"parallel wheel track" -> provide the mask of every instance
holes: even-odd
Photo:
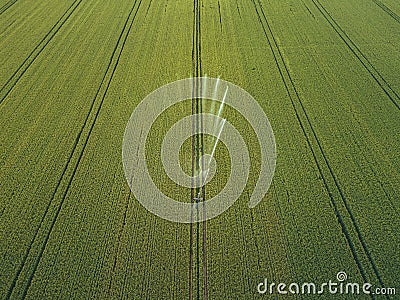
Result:
[[[103,77],[100,85],[93,100],[83,125],[75,140],[67,163],[64,168],[61,176],[43,215],[41,221],[21,263],[7,294],[6,299],[10,299],[12,295],[20,275],[32,250],[41,228],[45,225],[45,219],[50,218],[51,222],[46,234],[43,242],[38,241],[41,246],[38,255],[37,255],[31,270],[22,295],[23,300],[26,296],[36,271],[62,207],[72,183],[80,162],[82,158],[87,144],[101,109],[116,70],[126,42],[141,4],[142,0],[136,0],[133,5],[128,17],[120,34],[109,61],[108,67]],[[57,207],[54,217],[48,216],[51,207],[58,193],[62,193],[62,197],[60,202]],[[66,181],[69,182],[62,192],[62,182]],[[78,156],[75,164],[72,163],[74,156]],[[82,145],[80,150],[77,146]],[[97,102],[99,102],[97,107],[95,108]],[[85,136],[84,131],[88,131]],[[71,175],[67,174],[71,171]]]
[[[338,35],[340,38],[346,45],[356,58],[371,76],[384,92],[396,108],[400,110],[400,96],[390,85],[386,80],[363,53],[347,34],[335,20],[332,16],[320,2],[319,0],[310,0],[319,11],[324,18],[331,27]]]
[[[376,276],[382,287],[384,287],[382,279],[367,247],[355,218],[352,213],[337,179],[330,165],[326,155],[313,127],[293,81],[283,56],[274,36],[268,20],[266,16],[260,0],[252,0],[257,14],[265,35],[266,39],[273,54],[275,62],[293,107],[296,117],[305,137],[310,150],[329,196],[337,219],[341,227],[354,259],[364,280],[367,282],[367,277],[364,269],[361,263],[352,240],[348,229],[340,212],[337,201],[335,199],[333,192],[337,193],[340,197],[345,210],[350,218],[352,227],[355,231],[364,252],[369,261]],[[322,166],[318,157],[322,158],[323,165]],[[333,191],[329,182],[333,183]],[[316,149],[313,145],[317,145]],[[326,169],[325,173],[323,169]]]
[[[378,0],[371,0],[377,5],[385,12],[396,21],[400,23],[400,17],[388,7],[385,4]]]
[[[400,107],[397,101],[400,99],[400,97],[390,86],[375,67],[372,64],[335,20],[320,2],[319,0],[311,0],[321,14],[343,41],[360,62],[370,74],[389,98],[394,105],[400,110]],[[345,207],[350,217],[357,234],[358,238],[378,280],[382,287],[385,287],[384,283],[362,235],[354,216],[338,184],[335,176],[332,171],[332,176],[334,177],[335,183],[338,188]],[[325,161],[327,161],[324,154]]]
[[[201,255],[200,250],[200,246],[202,243],[203,281],[203,299],[208,300],[207,275],[207,234],[206,219],[201,222],[190,223],[190,234],[189,241],[190,245],[189,252],[189,299],[193,300],[194,294],[194,272],[196,269],[196,298],[200,299],[201,292],[200,279],[200,259]],[[201,30],[200,26],[201,12],[201,5],[199,0],[194,0],[193,7],[193,11],[194,15],[193,20],[192,60],[192,68],[193,84],[194,88],[192,92],[192,115],[203,113],[202,92],[202,82],[196,78],[202,77],[201,48]],[[201,164],[204,169],[204,161],[200,162],[200,157],[204,156],[203,138],[203,134],[197,134],[203,130],[203,118],[196,117],[192,125],[192,175],[194,176],[199,169]],[[203,216],[206,216],[206,207],[205,186],[191,189],[191,220],[193,221],[196,216],[199,222],[200,198],[202,201]],[[196,266],[194,263],[194,249],[196,241]],[[200,240],[200,228],[202,226],[202,239]],[[194,186],[193,180],[191,185]]]
[[[10,0],[1,7],[0,8],[0,15],[2,14],[16,3],[19,0]]]
[[[8,80],[0,90],[0,104],[2,104],[6,98],[10,93],[28,69],[51,41],[54,37],[68,20],[78,7],[81,4],[82,0],[75,0],[69,7],[61,17],[57,21],[49,31],[36,46]]]

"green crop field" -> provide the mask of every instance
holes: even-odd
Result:
[[[0,299],[362,299],[399,299],[400,285],[400,2],[395,0],[122,0],[66,0],[58,1],[0,0]],[[168,221],[147,210],[131,191],[124,173],[122,153],[124,133],[132,112],[147,95],[161,86],[181,79],[206,76],[230,82],[246,90],[258,103],[268,118],[275,137],[277,160],[272,184],[261,202],[250,210],[248,203],[260,174],[263,144],[259,144],[254,130],[242,114],[228,105],[221,115],[240,132],[249,150],[250,174],[243,192],[229,209],[212,219],[188,224]],[[178,156],[182,169],[190,176],[198,171],[201,153],[210,153],[216,140],[215,160],[217,165],[214,177],[202,188],[181,187],[171,180],[163,169],[160,153],[164,136],[174,123],[191,114],[214,111],[215,103],[196,94],[193,98],[170,107],[155,120],[148,137],[143,139],[148,170],[157,188],[170,197],[182,202],[191,202],[193,211],[199,210],[199,203],[194,202],[197,192],[206,200],[218,194],[224,187],[231,173],[230,149],[210,136],[197,134],[183,144]],[[343,291],[321,290],[321,283],[343,283]],[[345,293],[346,283],[359,283],[359,293]],[[302,293],[303,283],[316,283],[316,292]],[[365,283],[370,283],[369,294],[362,291]],[[148,197],[144,188],[139,197]],[[339,273],[345,273],[345,280],[339,279]]]

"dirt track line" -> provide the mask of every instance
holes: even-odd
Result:
[[[206,219],[199,223],[200,210],[200,198],[202,199],[202,205],[204,216],[206,215],[205,194],[205,188],[191,188],[191,211],[190,236],[189,240],[190,244],[189,255],[189,299],[192,300],[194,295],[193,291],[194,285],[194,273],[196,269],[196,299],[200,299],[200,284],[201,280],[200,249],[202,249],[203,258],[203,298],[208,299],[207,279],[206,240]],[[192,103],[192,115],[197,114],[196,118],[192,123],[192,175],[194,176],[197,170],[200,166],[200,157],[204,155],[203,134],[197,134],[203,130],[203,119],[198,114],[203,113],[202,101],[201,97],[202,83],[198,78],[202,76],[201,49],[201,32],[200,25],[201,13],[199,0],[194,0],[193,5],[193,27],[192,50],[192,74],[193,78]],[[194,263],[194,246],[196,240],[196,266]],[[193,224],[195,214],[193,213],[196,208],[196,225]],[[200,226],[202,224],[202,238],[200,241]],[[195,238],[194,226],[196,226],[196,236]],[[194,182],[192,179],[192,186],[194,186]],[[200,244],[202,240],[202,248]],[[203,168],[204,162],[202,161]]]
[[[123,232],[127,222],[127,215],[129,207],[131,194],[129,191],[127,198],[126,196],[126,201],[122,220],[122,224],[118,233],[117,240],[115,248],[116,249],[115,254],[115,256],[113,260],[113,265],[109,282],[106,295],[107,294],[108,298],[111,298],[111,291],[113,279],[113,274],[115,274],[115,272],[117,265],[118,255],[120,248],[122,237]]]
[[[366,275],[356,252],[355,247],[341,215],[337,204],[334,198],[327,178],[319,161],[317,153],[312,144],[311,138],[313,138],[317,145],[317,149],[321,154],[325,163],[334,182],[336,188],[345,202],[344,196],[339,186],[333,171],[330,166],[323,149],[312,125],[303,105],[285,62],[282,54],[279,48],[268,21],[260,3],[258,8],[254,0],[252,0],[254,5],[260,22],[264,31],[265,36],[272,51],[276,65],[281,76],[288,95],[290,99],[297,119],[307,143],[322,179],[324,186],[327,191],[337,219],[345,236],[354,259],[364,280],[367,280]],[[308,127],[311,132],[311,137],[309,137],[306,127]],[[305,124],[300,115],[300,113],[305,116]],[[300,110],[297,106],[295,102],[299,102]],[[262,21],[261,14],[262,14],[264,21]],[[263,25],[265,21],[266,26]]]
[[[239,7],[238,0],[236,0],[236,6],[237,10],[240,20],[242,20],[241,12],[240,11]]]
[[[375,0],[371,0],[377,5],[391,17],[396,21],[400,23],[400,17],[388,7],[383,3],[381,1]]]
[[[10,93],[28,69],[42,52],[45,48],[68,20],[75,11],[80,4],[81,4],[82,0],[75,0],[69,7],[61,17],[57,21],[48,32],[36,46],[8,80],[7,81],[0,90],[0,104],[2,104],[5,99]]]
[[[19,0],[10,0],[10,1],[3,5],[0,9],[0,15],[2,14],[16,3]]]
[[[392,90],[385,80],[359,49],[346,33],[341,28],[338,24],[329,13],[318,0],[311,0],[334,30],[335,30],[348,47],[352,50],[353,53],[374,78],[379,85],[385,92],[396,107],[400,110],[400,108],[395,99],[391,97],[389,93],[385,88],[384,83],[392,91],[397,98],[399,98],[396,92]],[[373,259],[362,235],[361,231],[341,190],[337,182],[336,176],[332,173],[334,180],[338,187],[345,207],[350,217],[354,227],[356,231],[365,253],[371,265],[378,280],[382,287],[385,287],[384,283]],[[369,70],[367,64],[364,63],[361,58],[359,55],[363,57],[378,75],[376,76]],[[360,53],[358,55],[355,50],[351,48],[351,45],[355,47],[355,49]],[[378,77],[383,80],[384,84],[378,81]],[[344,35],[344,36],[340,34],[341,31]],[[318,3],[320,7],[316,4]],[[385,194],[387,192],[384,190]]]
[[[218,8],[219,18],[220,30],[222,33],[222,18],[221,14],[220,1],[218,0]]]
[[[400,105],[398,101],[400,101],[400,96],[396,91],[392,89],[390,85],[380,73],[373,65],[358,47],[352,40],[320,2],[319,0],[310,0],[320,12],[324,18],[332,28],[339,36],[349,49],[354,55],[357,59],[368,72],[396,107],[396,108],[400,110]]]
[[[144,17],[146,18],[150,9],[152,2],[152,0],[150,0],[149,3],[148,8],[147,6],[146,12]]]
[[[207,266],[207,232],[206,209],[206,190],[204,185],[199,190],[202,199],[203,217],[204,219],[202,223],[202,247],[203,273],[203,299],[208,300],[208,289]],[[202,62],[202,58],[201,51],[202,53],[201,20],[201,3],[197,0],[196,0],[197,6],[197,34],[198,56],[198,68],[197,72],[199,77],[203,77]],[[205,169],[204,160],[204,141],[203,128],[204,130],[203,116],[201,116],[200,121],[200,129],[201,135],[198,137],[199,141],[199,148],[198,155],[202,157],[201,165],[203,171]],[[200,97],[203,95],[202,91],[203,85],[202,87],[203,82],[201,81],[199,82],[198,91],[199,95],[198,102],[198,113],[203,114],[203,99]],[[199,278],[198,282],[199,288],[198,297],[200,300],[200,273]],[[200,264],[200,256],[197,258]],[[198,248],[200,251],[200,246],[198,242]],[[222,31],[222,21],[220,24]],[[200,271],[200,265],[198,267],[199,273]],[[200,223],[198,223],[198,228],[200,227]],[[198,235],[198,239],[200,239],[200,235]]]
[[[196,124],[193,117],[192,120],[192,125],[191,148],[191,170],[192,178],[191,185],[192,183],[191,194],[190,230],[189,243],[189,300],[193,300],[193,280],[194,266],[193,262],[194,226],[194,203],[196,195],[195,183],[193,178],[195,174],[196,152],[196,146],[195,148],[196,141],[195,137],[196,129]],[[191,108],[191,112],[192,116],[196,114],[195,88],[197,72],[196,69],[196,48],[197,50],[196,41],[197,41],[196,36],[197,27],[196,22],[196,4],[194,1],[193,14],[193,25],[192,32],[193,30],[192,41],[192,91]]]
[[[28,248],[18,271],[9,289],[6,299],[10,299],[20,274],[31,251],[33,245],[43,225],[55,197],[58,193],[62,182],[68,179],[63,177],[65,177],[68,169],[70,169],[72,159],[77,149],[78,144],[82,140],[84,140],[82,148],[78,155],[77,161],[73,168],[72,173],[69,179],[61,200],[57,207],[55,215],[52,219],[49,230],[48,230],[45,238],[25,287],[22,298],[26,296],[49,239],[65,199],[71,186],[72,182],[77,170],[90,136],[100,112],[101,108],[118,65],[125,44],[140,6],[141,0],[136,7],[136,0],[125,23],[110,59],[108,66],[101,83],[93,100],[91,106],[81,130],[78,134],[74,144],[67,163],[63,170],[62,174],[44,213],[38,228]],[[99,105],[96,111],[91,124],[88,121],[94,110],[94,106],[98,99],[100,99]],[[83,135],[83,130],[89,126],[88,133],[84,139]],[[133,14],[135,6],[137,11]],[[105,87],[105,90],[102,94],[101,92]],[[130,20],[130,25],[128,25]]]
[[[207,239],[206,202],[206,190],[204,185],[200,190],[202,197],[203,219],[202,226],[203,232],[202,236],[203,266],[203,299],[208,300],[208,288],[207,265]],[[201,30],[201,3],[197,0],[197,24],[198,46],[198,76],[201,77],[203,76],[202,63],[202,56],[201,54],[202,50],[202,46],[201,39],[202,41]],[[199,139],[199,150],[198,154],[202,157],[202,170],[206,169],[205,168],[204,159],[204,141],[203,128],[204,130],[203,116],[201,116],[200,121],[200,131],[201,133]],[[201,97],[203,95],[202,91],[203,85],[202,80],[199,84],[199,89],[198,89],[200,97],[199,102],[199,107],[198,111],[201,115],[203,112],[203,100]],[[200,291],[199,289],[198,297],[200,298]],[[222,32],[222,21],[220,24]],[[198,223],[199,228],[201,223]],[[200,266],[198,266],[198,267],[200,271]],[[200,257],[197,259],[200,260]],[[199,282],[200,285],[200,279]]]
[[[192,131],[191,144],[192,172],[191,205],[191,215],[189,245],[189,300],[193,300],[193,293],[194,265],[194,216],[195,198],[197,197],[194,179],[196,168],[196,143],[197,141],[195,135],[197,131],[197,124],[193,117],[192,119]],[[197,74],[197,9],[196,0],[194,0],[193,5],[193,25],[192,32],[193,30],[192,41],[192,91],[191,110],[192,116],[196,114],[197,107],[196,102],[197,93],[196,89],[197,79],[196,80]]]
[[[369,261],[376,276],[382,287],[384,287],[384,285],[380,275],[372,257],[367,247],[358,225],[340,186],[339,182],[330,165],[326,155],[318,138],[305,109],[292,79],[283,57],[264,12],[261,4],[259,1],[260,9],[262,13],[266,24],[274,42],[275,46],[283,65],[291,87],[295,94],[295,98],[300,106],[300,110],[305,117],[307,127],[309,127],[312,133],[312,137],[316,143],[325,164],[328,169],[328,176],[330,175],[336,189],[339,194],[345,209],[348,214],[359,241],[366,256]],[[336,201],[333,196],[326,177],[318,161],[317,155],[307,134],[307,130],[306,130],[299,114],[299,110],[298,110],[288,89],[289,96],[291,99],[297,117],[315,161],[331,200],[336,215],[348,242],[350,249],[364,279],[367,280],[366,276],[353,244],[347,228],[339,211]],[[284,83],[287,87],[285,80],[283,76]],[[274,52],[273,47],[271,47],[272,51]],[[280,70],[281,76],[283,75]],[[269,40],[270,46],[272,46],[270,42]]]

